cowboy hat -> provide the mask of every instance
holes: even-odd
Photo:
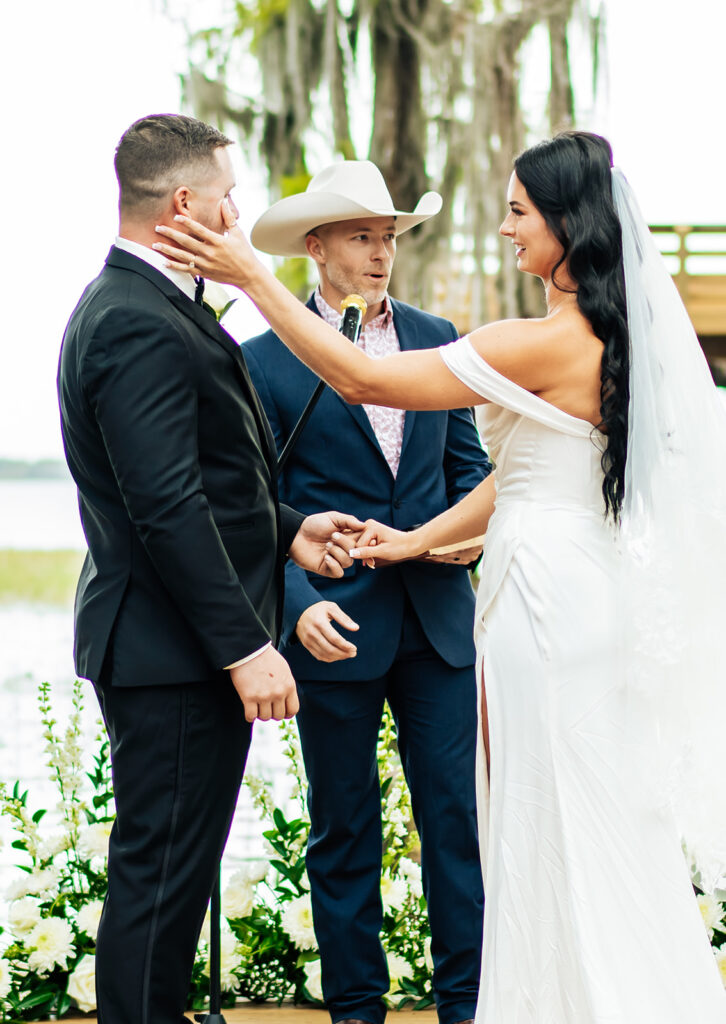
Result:
[[[311,230],[323,224],[368,217],[396,217],[397,235],[406,231],[438,213],[442,204],[441,195],[431,191],[423,194],[412,213],[396,210],[380,170],[370,160],[342,161],[323,169],[311,179],[305,192],[284,198],[272,205],[256,222],[251,231],[251,243],[260,250],[274,255],[287,256],[307,256],[305,238]]]

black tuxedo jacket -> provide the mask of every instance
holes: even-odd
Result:
[[[68,464],[78,487],[81,516],[89,549],[76,592],[75,658],[78,675],[97,681],[105,660],[112,684],[126,686],[202,681],[279,636],[281,618],[285,554],[304,517],[277,502],[274,442],[238,345],[211,316],[148,263],[113,247],[102,272],[86,289],[67,326],[61,350],[58,384],[63,438]]]

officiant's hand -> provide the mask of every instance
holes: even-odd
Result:
[[[317,660],[327,663],[356,657],[357,647],[339,634],[332,624],[334,620],[347,630],[358,631],[359,625],[346,614],[334,601],[320,601],[309,606],[299,618],[296,627],[296,634],[301,643]]]
[[[287,662],[272,646],[267,649],[251,660],[230,670],[231,680],[243,703],[246,721],[251,722],[256,720],[267,721],[271,719],[280,720],[293,717],[300,708],[295,680]]]
[[[289,549],[289,554],[296,564],[307,570],[332,578],[342,578],[344,569],[349,567],[354,563],[348,551],[355,546],[362,533],[364,524],[355,517],[332,511],[308,516],[303,522]]]

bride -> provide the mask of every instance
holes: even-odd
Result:
[[[245,289],[286,345],[348,401],[420,410],[475,406],[497,471],[456,506],[409,534],[370,522],[358,541],[358,556],[369,563],[403,559],[487,532],[476,616],[480,730],[476,785],[486,903],[481,983],[476,1020],[485,1024],[725,1024],[726,998],[690,881],[690,867],[704,889],[726,888],[726,789],[720,778],[725,701],[718,639],[726,610],[726,421],[692,329],[623,176],[611,170],[610,144],[597,135],[572,131],[530,148],[515,160],[501,233],[512,241],[519,270],[542,278],[548,303],[545,318],[492,323],[443,348],[370,359],[295,300],[258,262],[227,208],[225,237],[181,217],[181,230],[158,228],[173,244],[158,243],[173,266]]]

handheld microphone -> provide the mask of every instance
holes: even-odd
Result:
[[[342,317],[339,323],[338,329],[340,333],[354,344],[358,341],[363,317],[367,309],[367,304],[364,298],[357,294],[353,293],[345,298],[341,304]],[[287,461],[298,439],[321,395],[326,385],[324,381],[320,380],[287,441],[278,459],[277,469],[278,475]]]
[[[351,293],[341,302],[341,310],[343,315],[338,328],[339,332],[354,344],[358,341],[363,317],[367,309],[367,304],[364,298],[357,294]]]

